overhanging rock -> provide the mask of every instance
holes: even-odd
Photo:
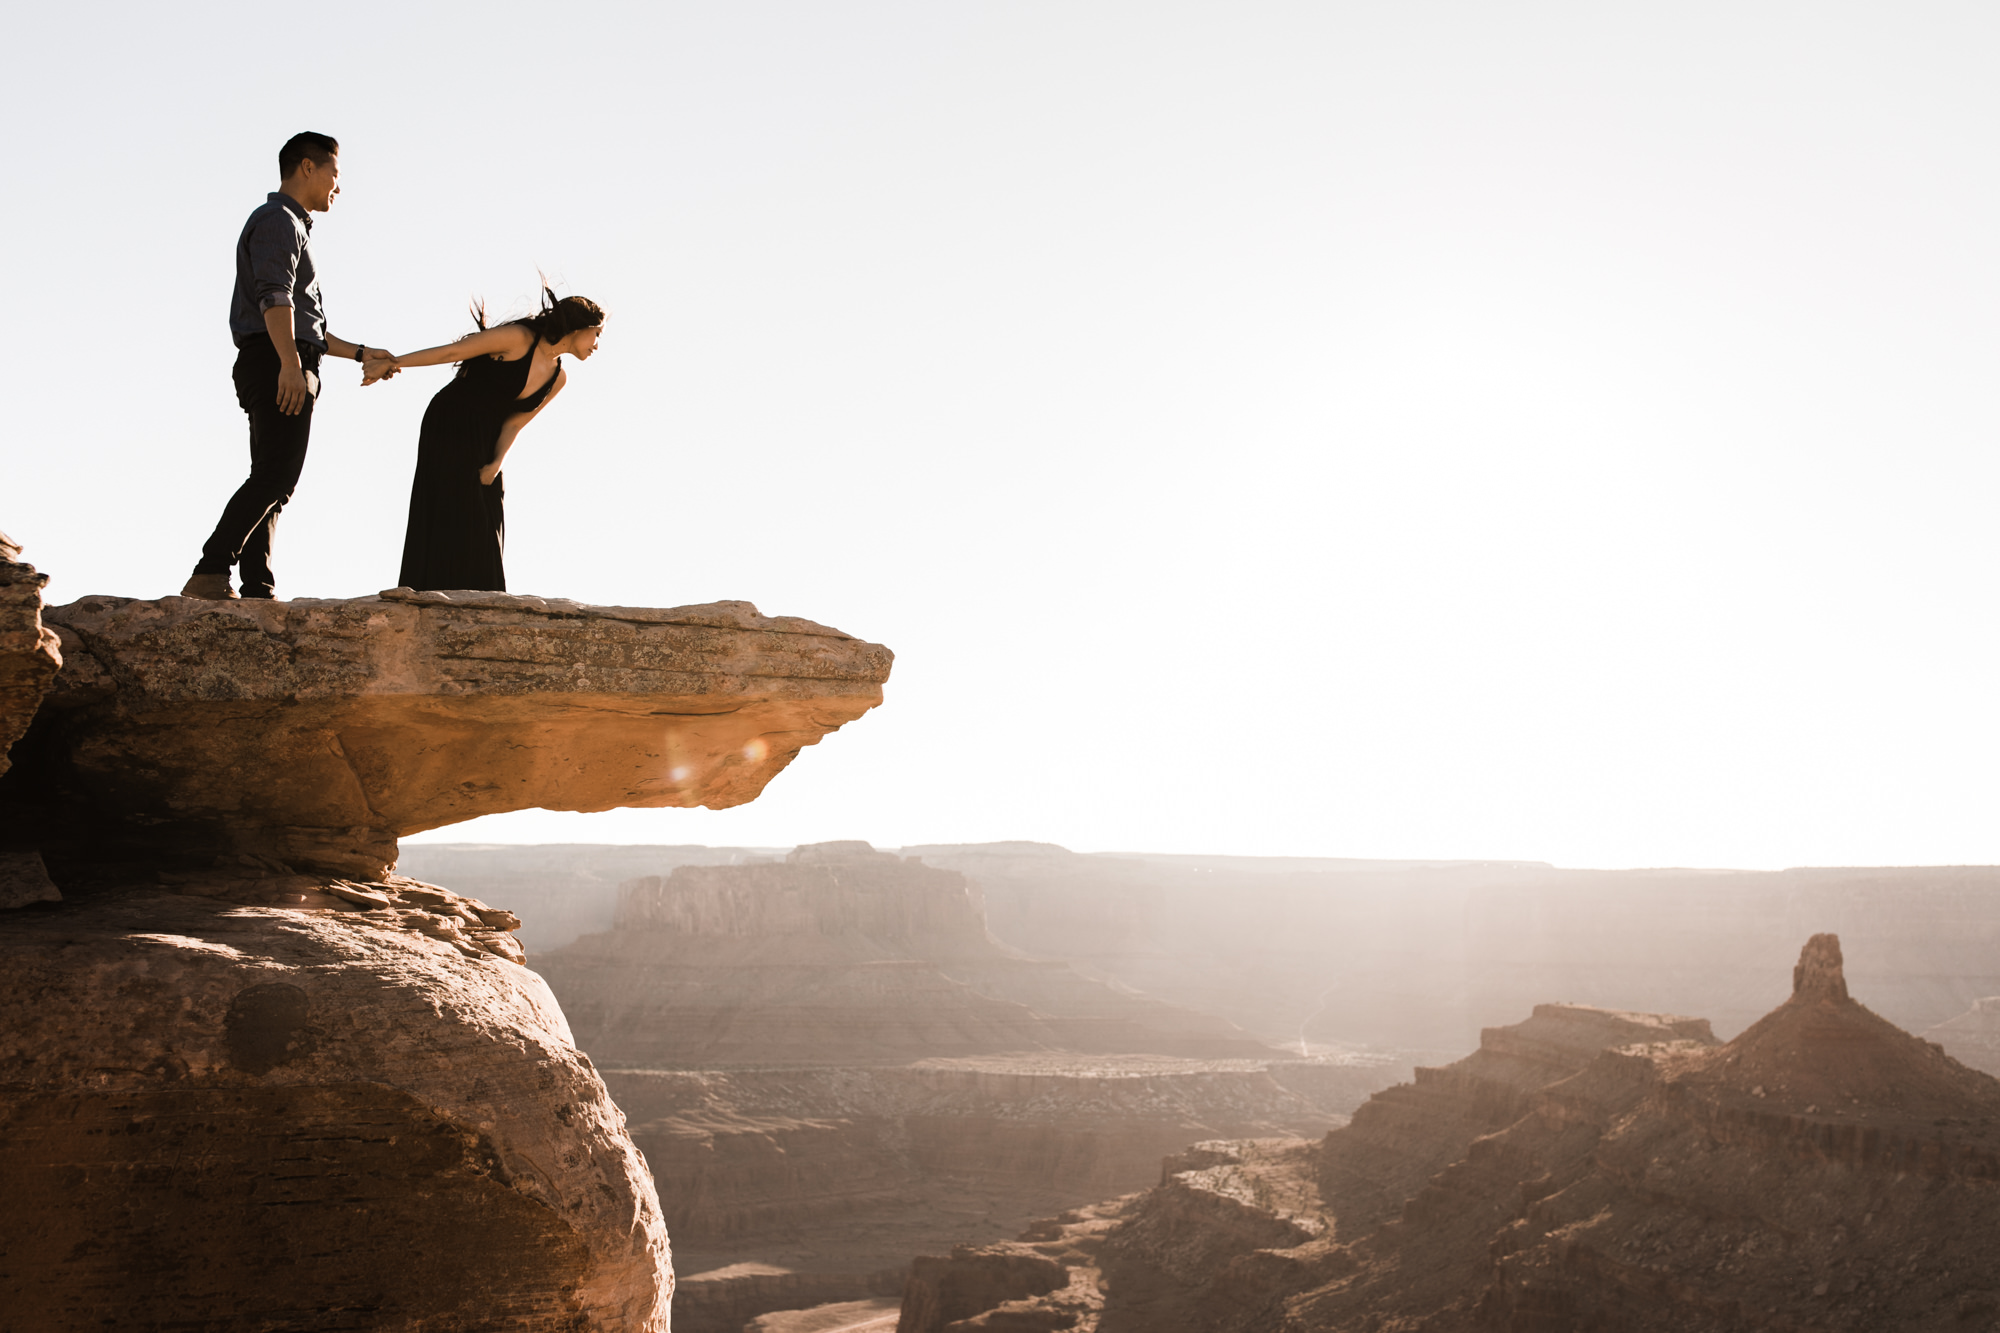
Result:
[[[799,618],[763,616],[746,601],[663,609],[614,607],[494,593],[422,593],[396,588],[370,598],[279,602],[91,597],[43,612],[61,636],[64,665],[42,712],[37,785],[67,808],[88,811],[91,846],[143,845],[151,856],[249,855],[308,869],[375,878],[395,861],[398,837],[488,814],[535,807],[586,812],[628,806],[729,807],[749,801],[804,748],[880,703],[893,658],[888,649]]]

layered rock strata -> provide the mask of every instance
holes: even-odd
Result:
[[[1501,1053],[1500,1078],[1432,1080],[1437,1111],[1456,1101],[1457,1115],[1410,1114],[1407,1096],[1382,1098],[1384,1109],[1331,1133],[1317,1153],[1306,1143],[1208,1145],[1169,1165],[1163,1185],[1135,1198],[1051,1221],[1021,1239],[1072,1268],[1066,1292],[1089,1287],[1090,1301],[1015,1298],[951,1327],[1033,1327],[1193,1333],[1403,1329],[1583,1333],[1593,1330],[1854,1331],[1987,1327],[2000,1315],[2000,1287],[1986,1255],[2000,1222],[2000,1084],[1891,1025],[1849,998],[1837,939],[1820,934],[1802,952],[1791,999],[1723,1047],[1634,1015],[1604,1016],[1600,1031],[1635,1020],[1667,1039],[1611,1047],[1533,1090],[1534,1066]],[[1324,1168],[1392,1120],[1404,1122],[1407,1198],[1379,1226],[1381,1179],[1356,1194],[1348,1174]],[[1520,1112],[1509,1124],[1466,1140],[1497,1083]],[[1452,1159],[1420,1181],[1421,1162]]]
[[[1991,1323],[2000,1318],[2000,1278],[1991,1265],[1991,1238],[2000,1232],[2000,1083],[1898,1029],[1848,997],[1838,939],[1820,934],[1803,951],[1792,998],[1726,1046],[1663,1072],[1662,1083],[1629,1115],[1609,1127],[1577,1181],[1536,1201],[1494,1239],[1496,1267],[1480,1305],[1483,1318],[1504,1327],[1561,1319],[1567,1327],[1615,1326],[1644,1333],[1690,1326],[1912,1331]]]
[[[679,1257],[683,1293],[675,1303],[680,1333],[732,1333],[751,1315],[809,1301],[845,1301],[881,1290],[885,1271],[897,1293],[910,1255],[948,1244],[1001,1242],[1037,1216],[1152,1183],[1162,1155],[1217,1134],[1303,1133],[1338,1120],[1286,1089],[1257,1061],[1203,1062],[1146,1057],[992,1058],[927,1061],[899,1068],[660,1071],[607,1070],[604,1074],[655,1174]]]
[[[1463,1157],[1474,1140],[1504,1128],[1529,1112],[1544,1089],[1583,1070],[1604,1051],[1620,1047],[1664,1043],[1716,1044],[1707,1020],[1604,1010],[1582,1005],[1539,1004],[1525,1022],[1484,1030],[1478,1051],[1446,1067],[1416,1069],[1414,1081],[1380,1091],[1355,1112],[1349,1125],[1328,1137],[1320,1158],[1321,1185],[1345,1238],[1364,1236],[1392,1217],[1439,1171]]]
[[[1221,1020],[1083,977],[1063,963],[1034,960],[997,944],[987,933],[979,900],[961,874],[873,850],[863,842],[798,847],[778,864],[680,866],[669,877],[636,879],[624,886],[614,931],[587,937],[538,959],[585,1045],[603,1063],[662,1068],[715,1068],[736,1065],[898,1064],[917,1059],[1026,1051],[1147,1052],[1196,1058],[1271,1057],[1279,1053]]]
[[[1928,1040],[1935,1042],[1948,1054],[1967,1066],[2000,1077],[2000,996],[1978,998],[1967,1012],[1927,1030],[1922,1035]]]
[[[1327,859],[1076,854],[1043,843],[903,847],[929,864],[961,870],[981,891],[994,937],[1037,956],[1065,958],[1089,975],[1118,980],[1159,999],[1217,1014],[1276,1044],[1345,1044],[1417,1052],[1424,1063],[1442,1063],[1473,1047],[1483,1027],[1511,1022],[1536,1004],[1557,999],[1623,1010],[1702,1014],[1723,1037],[1734,1036],[1784,1000],[1799,942],[1822,923],[1838,923],[1848,943],[1847,972],[1885,1018],[1918,1033],[1963,1013],[1980,997],[2000,995],[2000,866],[1825,868],[1780,871],[1576,870],[1535,863],[1370,862]]]
[[[623,806],[731,806],[753,799],[801,750],[879,703],[892,658],[886,649],[795,617],[765,617],[742,601],[667,609],[608,607],[491,593],[418,593],[398,588],[370,598],[281,602],[93,597],[47,611],[66,659],[39,726],[42,797],[78,814],[85,826],[47,859],[103,857],[108,846],[137,849],[147,858],[251,855],[291,868],[379,879],[396,861],[396,838],[480,815],[532,807],[593,811]]]

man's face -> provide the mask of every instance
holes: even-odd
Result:
[[[325,164],[316,163],[310,156],[302,159],[299,168],[301,202],[310,211],[324,212],[329,210],[332,200],[339,194],[339,160],[336,152]]]

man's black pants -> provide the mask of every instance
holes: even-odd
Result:
[[[238,400],[249,419],[251,472],[228,503],[195,568],[195,574],[228,574],[232,567],[240,567],[240,590],[242,597],[274,597],[275,583],[270,562],[278,515],[293,493],[304,464],[318,382],[319,349],[304,343],[298,344],[310,393],[296,416],[281,413],[276,400],[281,361],[269,337],[258,337],[241,347],[232,372]]]

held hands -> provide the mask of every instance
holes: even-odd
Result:
[[[393,377],[401,368],[394,355],[385,349],[369,347],[365,349],[364,356],[362,385],[365,387],[387,378]]]

